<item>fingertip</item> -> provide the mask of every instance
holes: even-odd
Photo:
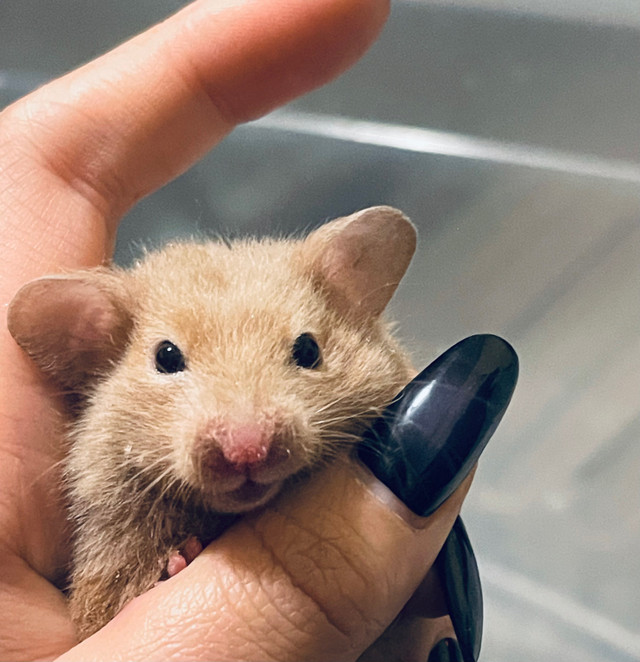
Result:
[[[194,63],[194,72],[213,101],[231,123],[249,121],[302,94],[326,83],[357,61],[373,42],[385,24],[389,12],[390,0],[258,0],[249,0],[241,3],[223,3],[235,5],[239,20],[224,25],[227,30],[220,40],[210,41],[210,35],[200,28],[220,3],[204,2],[193,5],[193,16],[186,26],[193,39],[192,44],[204,53],[216,51],[216,61],[203,58]],[[239,42],[245,46],[241,52],[236,46]]]

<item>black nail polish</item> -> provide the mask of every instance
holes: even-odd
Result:
[[[478,659],[481,646],[483,623],[483,604],[480,577],[474,553],[462,520],[458,517],[445,543],[436,560],[435,565],[442,584],[447,603],[448,610],[458,641],[461,654],[460,660],[467,662],[474,662]]]
[[[431,652],[427,662],[463,662],[460,649],[457,643],[454,639],[445,639],[438,642]]]
[[[459,342],[439,357],[408,384],[365,434],[358,448],[358,456],[374,475],[419,516],[427,516],[436,510],[459,485],[474,465],[500,421],[511,398],[517,380],[518,362],[516,353],[506,341],[494,335],[474,335]]]

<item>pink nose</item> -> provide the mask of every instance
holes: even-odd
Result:
[[[271,435],[260,425],[253,423],[246,423],[227,428],[226,433],[218,438],[222,452],[226,460],[235,465],[254,465],[265,460],[269,453],[271,442]]]

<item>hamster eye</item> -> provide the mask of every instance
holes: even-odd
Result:
[[[292,359],[299,367],[311,369],[317,368],[321,365],[322,361],[320,349],[314,337],[309,333],[303,333],[295,339],[292,350]]]
[[[185,359],[180,349],[173,343],[167,340],[163,340],[157,347],[155,357],[155,364],[156,370],[160,373],[170,374],[182,371],[186,368]]]

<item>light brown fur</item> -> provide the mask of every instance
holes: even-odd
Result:
[[[207,543],[225,527],[232,515],[263,505],[293,475],[303,474],[355,443],[364,428],[411,377],[411,365],[380,316],[408,264],[416,242],[413,228],[398,211],[378,207],[325,225],[305,240],[243,240],[230,246],[220,243],[176,243],[148,256],[131,270],[105,269],[35,282],[20,292],[10,307],[9,326],[15,338],[53,379],[81,399],[70,435],[71,443],[66,472],[75,536],[70,605],[81,638],[87,636],[109,621],[127,601],[148,589],[162,577],[168,556],[194,535]],[[287,459],[258,475],[269,485],[264,494],[244,500],[223,490],[202,467],[203,458],[216,443],[216,430],[237,429],[248,420],[274,440],[271,447]],[[322,364],[316,369],[301,368],[291,361],[292,343],[302,333],[312,333],[322,351]],[[186,357],[187,369],[175,374],[160,374],[154,367],[155,349],[165,338],[176,344]],[[58,297],[55,311],[49,302]]]

